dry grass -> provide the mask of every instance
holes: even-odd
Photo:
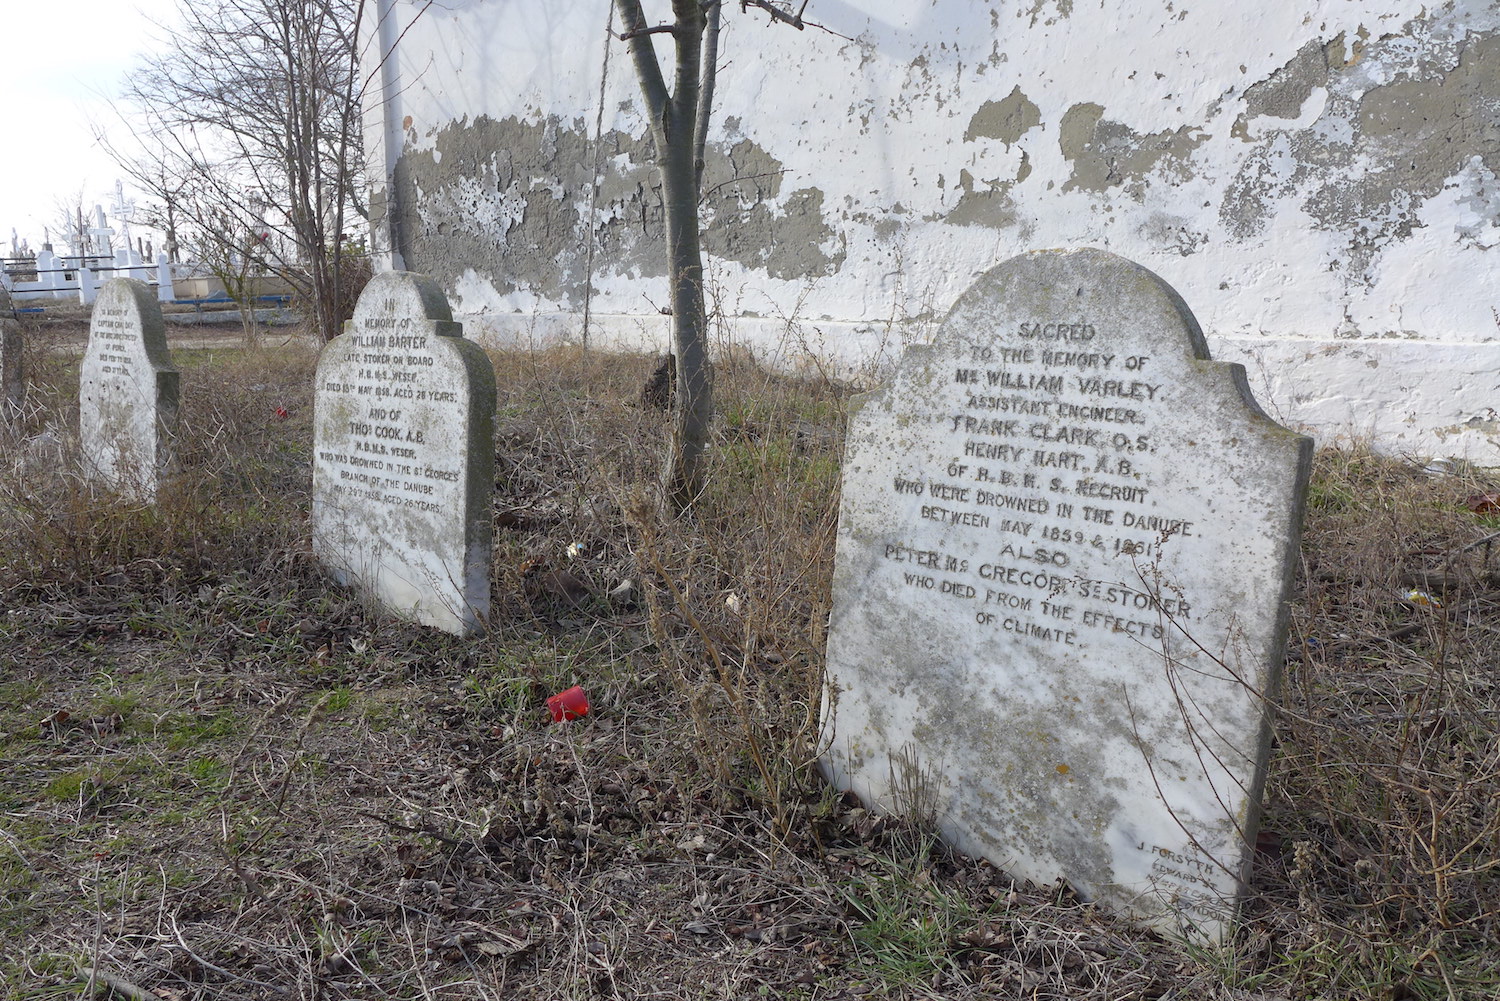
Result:
[[[317,998],[1257,998],[1490,998],[1498,988],[1497,596],[1500,554],[1469,544],[1500,527],[1462,505],[1481,483],[1359,453],[1320,456],[1261,866],[1240,935],[1223,950],[1189,952],[1108,918],[1060,888],[1025,885],[826,792],[812,767],[845,397],[838,386],[773,378],[742,358],[722,369],[710,495],[686,522],[662,524],[650,499],[665,432],[660,414],[634,405],[652,360],[563,351],[499,355],[494,632],[466,642],[391,621],[325,581],[307,553],[311,354],[292,349],[183,352],[183,469],[153,510],[94,494],[73,472],[77,365],[63,352],[37,350],[32,412],[2,450],[0,531],[0,997]],[[595,711],[566,727],[548,723],[542,699],[577,682],[588,688]],[[1417,573],[1442,609],[1404,603]]]
[[[1322,454],[1303,543],[1303,595],[1295,610],[1292,658],[1269,794],[1268,834],[1275,842],[1265,901],[1258,902],[1251,942],[1272,974],[1295,974],[1331,997],[1384,990],[1420,997],[1494,996],[1500,932],[1500,542],[1500,517],[1476,515],[1464,501],[1495,484],[1462,467],[1435,476],[1418,466],[1359,452]]]

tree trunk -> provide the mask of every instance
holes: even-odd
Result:
[[[713,416],[712,371],[707,348],[707,327],[699,230],[699,196],[692,144],[675,137],[659,155],[666,208],[668,254],[671,289],[673,343],[677,372],[672,442],[663,479],[666,499],[678,514],[689,506],[702,490],[702,458]]]
[[[698,228],[701,179],[701,147],[711,99],[719,13],[718,4],[710,4],[707,15],[700,0],[671,0],[675,23],[648,29],[639,0],[621,0],[620,13],[637,71],[657,152],[657,163],[662,177],[677,378],[674,400],[673,433],[663,477],[664,500],[674,514],[681,514],[702,492],[702,458],[713,414],[712,375],[706,343],[707,331],[702,262]],[[675,50],[674,87],[669,91],[650,39],[652,33],[670,32]],[[704,32],[711,26],[709,45],[704,46]]]

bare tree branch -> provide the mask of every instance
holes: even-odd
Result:
[[[803,30],[805,26],[801,16],[808,3],[804,2],[796,14],[792,14],[789,10],[784,10],[768,0],[741,0],[741,9],[743,13],[750,7],[755,7],[766,12],[774,19],[790,25],[798,30]]]
[[[653,47],[648,35],[640,0],[619,0],[621,19],[625,29],[621,39],[627,39],[646,106],[647,116],[652,125],[653,131],[659,133],[662,127],[669,98],[664,78]],[[664,137],[658,133],[657,139],[660,144]]]
[[[306,302],[324,338],[338,334],[348,296],[344,222],[362,209],[355,193],[362,184],[363,154],[359,107],[366,83],[358,74],[359,34],[368,0],[179,0],[181,26],[170,30],[164,55],[148,59],[127,85],[125,100],[136,108],[134,129],[145,152],[115,159],[165,205],[168,216],[185,222],[194,249],[206,259],[220,261],[226,277],[264,269],[285,276]]]
[[[720,0],[705,4],[706,25],[701,55],[700,88],[693,145],[697,186],[701,189],[705,160],[706,139],[712,110],[715,86],[722,6]]]
[[[769,14],[773,20],[785,23],[800,30],[810,27],[849,41],[854,40],[820,23],[804,20],[803,15],[808,5],[808,0],[804,0],[794,15],[789,10],[778,7],[773,0],[741,0],[741,9],[743,13],[752,6]]]
[[[674,34],[678,31],[675,25],[663,25],[654,26],[632,31],[626,31],[619,34],[619,39],[623,41],[629,41],[638,37],[657,34]]]

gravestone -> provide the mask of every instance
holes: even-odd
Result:
[[[325,345],[317,367],[314,442],[313,542],[316,553],[339,581],[360,587],[393,612],[459,635],[479,629],[488,615],[494,447],[493,424],[496,391],[492,365],[481,347],[463,337],[441,289],[425,276],[395,272],[377,275],[364,290],[344,333]]]
[[[951,845],[1040,884],[1063,878],[1083,897],[1165,932],[1203,941],[1222,936],[1249,870],[1268,753],[1270,708],[1277,690],[1312,442],[1274,424],[1253,402],[1241,366],[1210,361],[1202,332],[1181,298],[1155,274],[1107,252],[1084,250],[1018,256],[983,275],[959,300],[930,346],[908,348],[890,384],[857,403],[846,447],[829,638],[824,770],[832,782],[878,808],[932,820]]]
[[[179,373],[171,363],[160,306],[148,285],[132,279],[111,279],[99,292],[92,311],[89,338],[80,373],[80,442],[85,468],[91,476],[111,489],[140,500],[153,501],[157,494],[160,476],[170,463],[170,442],[176,426],[179,397]]]
[[[26,386],[23,363],[23,341],[18,324],[8,319],[0,318],[0,417],[13,421],[23,413],[25,400]]]

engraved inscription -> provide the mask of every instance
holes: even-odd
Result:
[[[914,468],[891,479],[894,493],[924,498],[916,513],[922,520],[973,532],[985,558],[970,560],[892,542],[886,548],[886,559],[909,563],[924,555],[950,576],[941,578],[903,568],[902,584],[972,603],[975,623],[1044,642],[1073,645],[1090,633],[1118,634],[1158,643],[1166,636],[1168,620],[1190,621],[1191,603],[1115,582],[1100,582],[1071,571],[1074,550],[1088,550],[1105,559],[1150,560],[1172,536],[1193,536],[1194,522],[1154,513],[1153,491],[1139,476],[1140,457],[1157,453],[1156,444],[1143,430],[1156,410],[1168,406],[1162,383],[1150,381],[1151,356],[1110,353],[1078,346],[1101,337],[1098,325],[1085,317],[1074,322],[1021,323],[1015,333],[1022,340],[1071,342],[1067,347],[970,347],[968,364],[953,367],[952,383],[962,387],[963,410],[947,415],[947,429],[961,439],[961,450],[930,470]],[[1019,536],[1017,543],[995,543],[995,536]],[[1087,375],[1060,375],[1057,370],[1077,370]]]
[[[403,401],[449,403],[458,399],[454,392],[429,390],[407,385],[416,381],[419,370],[435,364],[428,346],[429,333],[407,333],[412,322],[409,318],[373,317],[361,320],[353,337],[354,380],[326,379],[319,388],[325,394],[356,398],[356,419],[345,421],[347,451],[319,450],[318,457],[336,478],[330,489],[333,495],[425,511],[441,511],[444,505],[430,499],[440,484],[458,482],[461,471],[428,453],[427,429],[412,424],[412,411],[402,405]]]

